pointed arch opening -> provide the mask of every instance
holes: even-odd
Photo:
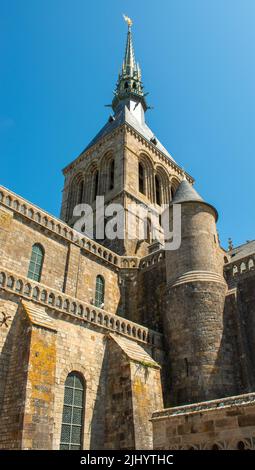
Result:
[[[67,219],[71,219],[73,216],[73,211],[76,205],[83,203],[85,185],[84,182],[84,175],[81,173],[77,173],[74,177],[71,182],[70,189],[68,197],[68,202]]]
[[[171,182],[171,186],[170,190],[171,194],[171,200],[173,199],[176,192],[180,183],[180,181],[176,178],[172,178]]]

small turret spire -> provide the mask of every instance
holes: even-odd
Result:
[[[144,96],[142,83],[141,78],[141,70],[138,63],[136,62],[135,57],[133,43],[132,32],[131,27],[133,23],[131,19],[125,15],[123,15],[124,19],[128,26],[127,38],[124,59],[121,72],[119,76],[118,80],[114,94],[115,94],[112,104],[113,111],[116,111],[120,103],[125,103],[129,100],[133,100],[137,103],[141,103],[144,111],[148,109]]]

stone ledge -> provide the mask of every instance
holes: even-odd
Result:
[[[152,416],[152,420],[166,419],[170,417],[176,417],[182,415],[186,415],[204,412],[205,411],[214,411],[220,409],[234,407],[239,407],[245,405],[249,406],[255,404],[255,393],[244,394],[205,402],[203,402],[187,405],[159,410],[155,411]]]
[[[22,299],[29,300],[36,304],[45,306],[57,312],[61,316],[65,315],[66,318],[71,320],[72,318],[83,322],[87,322],[101,328],[112,331],[141,343],[150,345],[162,349],[163,347],[163,335],[155,331],[112,313],[106,311],[92,305],[69,296],[64,293],[47,287],[42,284],[21,276],[0,266],[0,288],[16,295]]]

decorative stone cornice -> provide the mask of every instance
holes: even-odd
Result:
[[[144,145],[146,149],[148,149],[153,153],[168,166],[169,166],[173,169],[181,176],[185,175],[188,181],[192,183],[194,182],[194,179],[188,173],[184,172],[182,168],[175,162],[168,157],[154,145],[129,124],[125,123],[124,125],[126,130],[140,142]]]
[[[85,150],[75,159],[62,170],[62,173],[65,175],[71,170],[78,166],[83,160],[91,155],[99,149],[106,143],[111,140],[112,140],[112,138],[123,132],[124,128],[124,124],[122,124],[122,125],[118,127],[104,136],[97,142],[86,150]]]

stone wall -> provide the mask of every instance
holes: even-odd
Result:
[[[26,389],[28,369],[28,364],[30,352],[31,326],[26,316],[21,309],[19,309],[18,304],[6,296],[1,294],[1,303],[8,318],[6,324],[2,324],[0,328],[1,346],[0,354],[1,374],[0,386],[1,390],[0,417],[0,448],[5,449],[22,449],[22,437],[23,431],[26,395]]]
[[[103,449],[109,440],[106,421],[112,418],[112,412],[108,417],[105,405],[106,393],[110,401],[114,399],[113,395],[119,381],[125,382],[125,371],[120,368],[117,375],[113,374],[112,379],[115,384],[111,390],[106,392],[106,386],[114,368],[110,365],[106,345],[106,338],[111,327],[107,327],[96,320],[91,322],[78,314],[74,315],[45,305],[39,301],[34,302],[14,292],[10,292],[6,284],[0,291],[0,303],[4,323],[0,326],[0,335],[2,350],[0,351],[1,371],[0,391],[1,421],[4,430],[1,434],[1,447],[6,448],[43,449],[48,448],[59,449],[63,408],[64,386],[67,375],[73,371],[78,371],[82,376],[86,385],[85,389],[83,435],[83,449]],[[134,418],[134,405],[132,403],[132,420],[138,437],[144,436],[145,442],[149,439],[148,434],[149,420],[152,410],[160,405],[159,401],[155,401],[160,395],[161,380],[154,372],[144,376],[144,390],[148,396],[146,407],[142,413],[142,418]],[[155,365],[155,359],[162,362],[164,358],[164,353],[157,344],[157,333],[152,344],[148,343],[141,328],[141,339],[132,340],[132,328],[135,328],[135,323],[130,322],[130,339],[125,340],[140,351],[146,350],[146,361]],[[125,331],[127,320],[119,325],[120,331],[116,331],[117,315],[114,320],[112,331],[114,335],[126,337]],[[115,366],[119,368],[119,358],[121,349],[118,345],[114,360]],[[129,364],[129,393],[133,394],[131,368]],[[116,433],[118,428],[115,420],[113,424]],[[143,348],[138,346],[139,341]],[[146,382],[149,386],[147,392]],[[140,325],[136,325],[137,331]]]
[[[152,417],[154,449],[159,450],[190,450],[242,450],[246,449],[255,450],[255,394],[241,395],[225,399],[206,402],[193,405],[179,407],[155,412]]]
[[[0,254],[0,265],[22,276],[27,277],[33,243],[40,243],[44,249],[45,252],[41,277],[41,283],[54,289],[64,292],[81,300],[86,302],[93,303],[95,299],[96,278],[98,274],[102,275],[105,280],[105,309],[115,313],[119,307],[120,295],[118,280],[118,268],[111,263],[105,262],[103,258],[93,255],[93,253],[88,253],[78,245],[59,236],[57,236],[37,223],[29,220],[21,214],[4,207],[1,211],[2,216],[0,219],[0,235],[1,239]]]
[[[105,430],[106,432],[105,449],[152,449],[152,427],[150,421],[151,414],[155,408],[162,405],[162,390],[159,364],[147,353],[145,349],[130,340],[110,335],[108,340],[107,357],[106,405],[105,408],[105,415],[106,423]]]

